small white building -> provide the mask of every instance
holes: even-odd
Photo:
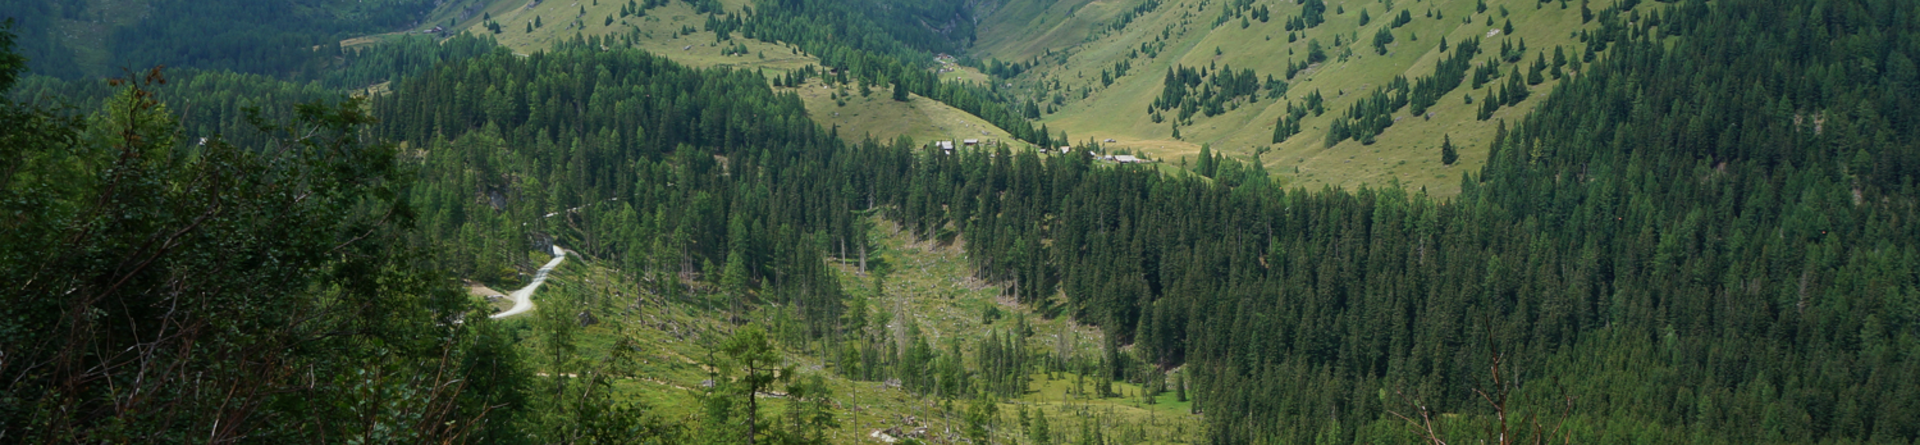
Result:
[[[966,139],[962,141],[964,146],[971,147],[979,145],[979,139]]]

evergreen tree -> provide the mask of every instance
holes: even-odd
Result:
[[[1052,435],[1046,415],[1043,409],[1035,409],[1032,414],[1031,427],[1028,433],[1029,440],[1035,445],[1048,445],[1052,444]]]
[[[791,378],[792,370],[782,367],[784,359],[771,343],[764,330],[756,325],[748,325],[724,341],[717,349],[727,358],[724,362],[713,364],[718,373],[717,385],[721,379],[727,380],[724,389],[717,390],[715,397],[737,397],[745,402],[745,434],[740,438],[744,443],[753,444],[763,435],[771,435],[767,429],[767,422],[760,414],[758,396],[774,385]]]

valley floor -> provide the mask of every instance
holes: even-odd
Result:
[[[579,318],[575,312],[591,313],[596,322],[575,333],[581,360],[604,361],[622,337],[632,343],[631,365],[614,380],[618,400],[642,402],[667,419],[690,420],[701,412],[701,399],[715,353],[714,346],[736,326],[725,321],[728,301],[700,296],[675,298],[631,292],[637,287],[619,273],[579,254],[557,268],[541,289],[539,309],[518,319],[538,324],[543,311],[560,311],[569,320]],[[956,341],[971,359],[972,347],[989,332],[1010,330],[1018,317],[1026,317],[1031,328],[1030,353],[1044,356],[1065,347],[1071,355],[1099,354],[1102,334],[1096,329],[1060,318],[1046,319],[1000,296],[1000,288],[972,277],[962,246],[914,240],[884,220],[876,230],[868,265],[872,271],[887,270],[881,293],[871,296],[876,274],[860,272],[858,262],[838,263],[844,289],[869,295],[874,319],[892,320],[887,329],[904,332],[908,319],[941,351]],[[1024,396],[999,402],[991,430],[996,443],[1031,443],[1030,429],[1020,428],[1020,411],[1050,419],[1052,443],[1075,443],[1086,433],[1125,443],[1195,443],[1201,440],[1201,418],[1171,389],[1147,402],[1137,385],[1113,382],[1114,397],[1094,397],[1093,379],[1064,372],[1034,372]],[[836,443],[883,443],[875,432],[924,430],[927,443],[964,443],[965,415],[971,401],[916,395],[892,381],[859,381],[839,376],[821,352],[829,347],[818,342],[784,343],[787,362],[802,374],[826,376],[841,427],[828,436]],[[529,357],[547,357],[538,329],[528,329],[521,343]],[[782,398],[764,395],[770,418],[780,418],[785,408]],[[779,323],[762,308],[744,315],[763,324]],[[535,366],[539,375],[569,375],[571,371]],[[988,307],[1005,314],[983,324]]]

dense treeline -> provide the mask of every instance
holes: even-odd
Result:
[[[367,104],[318,87],[226,72],[155,73],[105,87],[36,77],[15,91],[20,59],[0,56],[0,86],[35,103],[7,101],[0,140],[14,156],[1,169],[9,221],[0,272],[25,288],[5,298],[3,432],[17,441],[58,443],[76,440],[155,442],[213,440],[519,443],[565,439],[601,443],[738,443],[746,437],[817,444],[834,417],[824,384],[770,368],[782,360],[765,337],[743,329],[713,361],[720,384],[699,396],[712,407],[696,422],[664,422],[640,406],[611,400],[611,378],[624,376],[621,346],[589,357],[526,355],[519,337],[538,332],[542,352],[573,351],[574,319],[564,299],[534,319],[492,322],[455,287],[454,276],[476,276],[472,263],[523,264],[527,248],[556,237],[583,253],[625,261],[629,241],[645,241],[633,271],[646,274],[654,253],[682,264],[700,258],[702,267],[645,275],[663,291],[687,284],[740,302],[790,308],[773,325],[802,340],[831,334],[845,308],[835,276],[821,260],[831,228],[858,229],[848,203],[785,198],[853,196],[821,175],[842,143],[810,123],[796,96],[773,94],[761,76],[749,72],[692,70],[635,51],[597,52],[576,41],[561,52],[524,59],[496,50],[413,78]],[[792,408],[816,413],[775,422],[756,416],[751,399],[785,381]],[[523,86],[520,102],[438,86],[443,80],[456,87],[487,81]],[[657,226],[644,225],[608,203],[645,205],[647,218],[671,215]],[[532,379],[532,369],[582,375],[583,379]],[[465,100],[505,103],[475,117]],[[71,105],[100,110],[77,118]],[[664,226],[676,236],[638,231]],[[49,96],[67,87],[76,96]]]
[[[285,105],[338,99],[341,90],[354,90],[391,79],[417,74],[443,62],[465,59],[506,49],[496,46],[491,39],[463,34],[443,41],[421,36],[393,39],[381,45],[354,51],[328,69],[291,77],[292,82],[266,75],[237,73],[221,70],[176,69],[167,71],[168,83],[154,85],[148,88],[176,108],[182,137],[195,140],[219,135],[235,146],[257,146],[267,142],[268,136],[256,130],[255,116],[263,122],[285,122],[294,118],[293,110]],[[95,80],[69,80],[40,75],[29,75],[5,93],[17,102],[48,109],[99,110],[119,92],[120,88]]]
[[[180,137],[197,144],[200,138],[220,137],[235,146],[254,147],[270,142],[272,136],[258,130],[257,123],[290,121],[295,113],[287,104],[335,100],[341,96],[339,92],[316,84],[283,82],[267,76],[220,71],[174,70],[167,73],[167,83],[154,85],[148,88],[176,111]],[[52,110],[66,108],[70,111],[100,110],[117,99],[123,89],[98,80],[65,80],[42,76],[31,76],[23,79],[7,94],[15,101]],[[254,112],[259,121],[250,118],[249,111]]]
[[[190,74],[178,85],[124,89],[84,119],[10,102],[0,142],[21,154],[0,167],[6,209],[1,273],[27,291],[3,305],[7,431],[104,440],[179,441],[235,414],[178,372],[156,380],[133,379],[142,364],[260,388],[228,436],[316,441],[355,435],[394,442],[446,438],[499,443],[560,436],[739,443],[743,437],[818,440],[819,425],[776,428],[755,414],[756,393],[780,380],[769,338],[823,352],[835,372],[943,397],[1004,397],[1022,390],[1021,375],[1039,369],[1087,372],[1102,395],[1116,378],[1162,387],[1175,368],[1217,443],[1420,442],[1409,422],[1432,415],[1439,435],[1457,442],[1513,418],[1522,439],[1543,435],[1516,422],[1533,417],[1583,443],[1906,443],[1920,436],[1920,282],[1915,93],[1920,5],[1894,0],[1849,0],[1784,6],[1761,0],[1682,0],[1672,5],[1622,3],[1595,14],[1606,32],[1590,35],[1578,68],[1523,122],[1498,130],[1485,168],[1450,202],[1399,189],[1282,190],[1254,164],[1208,154],[1197,176],[1005,148],[944,153],[903,140],[849,145],[811,123],[796,95],[775,92],[756,72],[687,69],[658,57],[577,40],[525,59],[493,50],[442,63],[371,101],[376,127],[354,102],[243,119],[252,93],[307,97],[312,88],[227,73]],[[749,328],[720,346],[729,363],[690,432],[606,404],[604,382],[531,384],[509,328],[476,317],[449,329],[465,309],[433,269],[499,283],[531,268],[526,249],[556,243],[616,266],[647,294],[766,316],[772,333]],[[1024,322],[968,345],[935,342],[864,303],[886,278],[885,264],[867,264],[868,216],[877,212],[921,239],[961,239],[979,274],[1048,316],[1072,316],[1106,331],[1100,355],[1037,354]],[[836,43],[820,53],[851,75],[924,87],[906,62]],[[174,87],[215,115],[179,130],[165,107],[145,93]],[[827,412],[823,384],[790,380],[791,407]],[[1442,64],[1432,91],[1463,74],[1473,49]],[[822,257],[865,272],[874,283],[843,283]],[[560,333],[574,320],[554,307],[533,323]],[[258,135],[189,139],[272,121]],[[641,302],[635,297],[580,306],[603,313]],[[0,56],[0,86],[11,85],[20,62]],[[1396,87],[1395,107],[1413,103],[1419,80]],[[12,97],[38,97],[57,87],[36,79]],[[309,380],[286,369],[376,377]],[[1317,91],[1290,118],[1322,112]],[[129,397],[114,386],[129,381],[156,397]],[[373,398],[391,401],[372,412],[345,408]],[[446,420],[492,418],[465,431]],[[552,372],[588,366],[553,357]]]
[[[116,81],[122,88],[88,115],[7,100],[0,107],[0,146],[9,154],[0,166],[0,204],[9,215],[0,244],[0,274],[11,284],[1,303],[0,430],[17,443],[238,441],[411,442],[476,440],[488,436],[495,418],[482,415],[508,389],[493,384],[499,350],[486,348],[484,322],[455,330],[470,305],[404,241],[410,220],[400,197],[414,177],[396,159],[397,149],[363,137],[370,120],[357,100],[310,104],[285,113],[286,120],[257,120],[258,145],[240,147],[221,137],[188,138],[154,88],[169,79],[157,70]],[[0,88],[12,88],[23,63],[11,53],[11,37],[0,33]],[[248,81],[244,76],[202,76],[202,82]]]
[[[975,34],[972,5],[965,2],[947,1],[858,0],[852,1],[797,0],[756,0],[748,19],[749,26],[776,38],[762,40],[804,43],[831,41],[855,49],[892,57],[920,67],[927,64],[932,53],[958,54],[974,40]]]
[[[317,81],[330,88],[341,89],[362,88],[417,75],[443,63],[471,58],[504,49],[497,46],[491,37],[463,33],[443,40],[432,36],[409,36],[387,39],[378,44],[364,48],[343,50],[338,60],[318,70],[302,73],[292,78]]]
[[[112,52],[122,61],[132,66],[164,65],[247,72],[280,74],[311,68],[338,50],[338,41],[354,36],[398,30],[416,23],[436,5],[428,0],[388,0],[325,3],[306,5],[291,1],[250,1],[152,0],[143,12],[143,19],[114,33],[110,46]]]
[[[837,178],[852,160],[833,137],[818,130],[795,95],[772,93],[761,75],[746,71],[696,71],[638,51],[599,51],[579,40],[555,51],[523,58],[500,52],[443,67],[397,84],[395,94],[374,100],[374,112],[390,123],[381,127],[382,136],[412,142],[425,151],[422,172],[429,184],[413,189],[427,236],[452,249],[447,268],[465,276],[500,277],[526,265],[522,252],[530,242],[560,237],[567,247],[595,257],[616,259],[639,279],[670,292],[695,279],[722,284],[734,299],[748,299],[748,288],[765,290],[761,297],[801,310],[811,339],[831,333],[843,308],[838,284],[819,259],[831,245],[837,255],[852,255],[845,246],[864,242],[863,222],[852,212],[865,204]]]
[[[523,251],[553,242],[620,267],[641,289],[633,301],[604,301],[584,309],[614,316],[647,295],[720,308],[734,320],[765,319],[775,339],[822,354],[841,376],[898,383],[908,391],[947,398],[1020,394],[1037,363],[1026,344],[1024,323],[1008,336],[983,339],[981,344],[936,343],[909,322],[897,332],[886,319],[870,320],[865,283],[843,284],[821,258],[837,259],[866,271],[869,209],[904,192],[887,184],[903,184],[917,157],[935,158],[906,141],[849,145],[815,127],[796,95],[771,91],[760,74],[746,71],[684,69],[666,59],[631,50],[600,51],[594,42],[579,40],[552,51],[523,58],[499,52],[450,64],[395,85],[393,95],[377,98],[372,107],[386,122],[379,134],[421,148],[423,183],[411,190],[424,244],[445,252],[441,266],[457,275],[503,282],[532,267]],[[1059,371],[1075,363],[1062,356],[1051,363]],[[874,279],[884,281],[885,266],[875,264]]]
[[[886,264],[868,268],[870,209],[903,180],[920,151],[909,142],[847,144],[813,124],[796,95],[772,91],[759,73],[724,69],[691,71],[662,58],[631,50],[604,51],[584,40],[525,58],[499,53],[454,63],[394,85],[394,94],[377,99],[372,108],[387,121],[380,134],[421,147],[423,183],[411,191],[422,229],[418,242],[444,252],[442,267],[458,275],[502,282],[531,267],[524,253],[527,247],[557,244],[619,267],[640,289],[624,301],[606,298],[575,308],[542,310],[618,316],[649,297],[716,309],[730,321],[760,320],[770,327],[769,338],[824,356],[839,375],[863,380],[896,382],[907,391],[946,398],[1021,394],[1037,357],[1028,351],[1024,322],[1004,336],[990,336],[977,345],[934,341],[909,321],[896,332],[889,312],[870,309],[865,302],[886,275]],[[694,435],[735,444],[742,425],[737,398],[700,420]],[[823,259],[838,260],[869,274],[877,283],[843,283]]]
[[[60,21],[78,19],[85,13],[82,3],[45,0],[0,0],[0,26],[8,26],[7,32],[17,37],[20,41],[14,51],[25,58],[31,73],[67,78],[83,75],[83,69],[75,63],[75,49],[57,43],[66,37],[57,26]]]
[[[925,236],[959,232],[984,277],[1005,281],[1022,302],[1058,309],[1099,325],[1145,363],[1105,360],[1109,376],[1144,381],[1158,368],[1188,364],[1215,443],[1411,440],[1396,412],[1466,413],[1473,416],[1440,421],[1445,432],[1479,431],[1495,418],[1475,390],[1514,397],[1510,415],[1556,418],[1574,396],[1566,427],[1583,442],[1625,441],[1635,437],[1729,443],[1834,441],[1903,442],[1920,435],[1907,419],[1916,415],[1915,351],[1920,347],[1914,223],[1915,125],[1912,109],[1915,6],[1893,1],[1841,1],[1836,8],[1729,0],[1600,12],[1621,30],[1586,71],[1575,74],[1525,123],[1499,133],[1483,177],[1465,180],[1462,196],[1447,204],[1396,190],[1288,192],[1248,182],[1171,178],[1133,167],[1090,168],[1085,161],[1027,155],[921,160],[902,194],[891,195],[892,215]],[[1495,356],[1505,363],[1500,381],[1488,374]]]
[[[341,54],[338,42],[351,37],[395,31],[414,26],[440,3],[432,0],[314,1],[272,0],[161,0],[101,5],[59,0],[8,0],[0,5],[0,18],[13,18],[22,24],[20,45],[31,60],[34,73],[64,78],[117,74],[119,68],[161,65],[275,75],[319,72]],[[105,26],[105,48],[80,49],[67,46],[76,28],[66,25]]]

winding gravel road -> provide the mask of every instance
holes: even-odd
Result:
[[[537,270],[532,281],[526,286],[510,293],[508,297],[513,301],[513,305],[509,310],[492,315],[491,318],[499,319],[531,311],[534,307],[530,296],[542,285],[547,278],[550,271],[565,261],[566,251],[558,246],[552,246],[553,258]]]

